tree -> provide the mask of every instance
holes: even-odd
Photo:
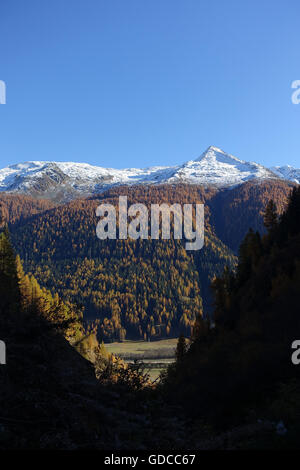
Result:
[[[187,351],[187,346],[185,338],[183,334],[182,333],[179,337],[177,344],[175,355],[177,362],[183,361],[182,360],[185,355]]]
[[[269,233],[273,233],[278,223],[278,217],[276,205],[273,200],[272,198],[268,203],[265,210],[264,215],[264,224],[267,229]]]
[[[3,205],[1,201],[0,204],[0,229],[4,226],[5,220],[3,210]]]
[[[288,233],[292,235],[298,234],[300,231],[300,187],[294,187],[289,197],[289,201],[287,209],[282,218],[283,223],[286,227]]]
[[[15,257],[15,254],[11,244],[9,232],[6,227],[0,235],[0,294],[1,302],[0,309],[2,314],[8,315],[12,310],[15,311],[19,307],[20,299],[20,295]]]

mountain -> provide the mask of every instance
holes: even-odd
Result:
[[[14,246],[24,261],[26,271],[33,274],[43,287],[58,292],[64,300],[76,302],[83,307],[86,321],[98,321],[99,338],[112,339],[175,336],[182,332],[190,336],[192,325],[198,313],[211,313],[210,284],[215,275],[220,275],[226,265],[234,266],[239,245],[249,228],[263,232],[263,209],[272,197],[280,214],[283,210],[293,184],[260,165],[246,162],[211,146],[198,159],[176,167],[158,167],[146,169],[112,170],[80,163],[30,162],[10,166],[0,171],[0,202],[4,220],[9,221]],[[99,240],[95,233],[97,222],[95,209],[103,201],[117,204],[119,195],[127,195],[129,205],[137,201],[149,205],[155,203],[205,203],[205,248],[194,254],[186,252],[180,240],[164,242],[153,240],[142,241]]]
[[[169,181],[182,180],[191,183],[210,185],[211,184],[220,187],[231,187],[253,179],[263,180],[277,177],[272,171],[254,162],[246,162],[226,153],[222,150],[215,147],[211,146],[196,160],[187,162],[176,171],[173,177],[169,178]]]
[[[300,169],[297,169],[289,165],[284,165],[286,166],[276,166],[271,168],[272,171],[278,176],[283,179],[288,180],[294,182],[298,184],[300,183]]]
[[[62,203],[75,198],[100,193],[107,188],[117,185],[155,184],[170,183],[179,183],[200,184],[205,186],[212,185],[219,187],[233,187],[250,180],[278,179],[284,176],[253,162],[245,162],[215,147],[211,146],[197,159],[178,166],[168,167],[160,166],[142,169],[131,168],[125,169],[115,169],[99,167],[84,163],[37,161],[26,162],[8,166],[0,170],[0,191],[4,192],[29,194],[34,197],[52,199]]]
[[[91,198],[75,200],[25,219],[20,219],[10,225],[14,246],[24,261],[26,271],[37,275],[37,280],[52,291],[54,287],[63,299],[73,301],[84,308],[84,319],[88,322],[97,320],[99,338],[107,340],[160,338],[165,336],[174,337],[182,332],[189,336],[196,317],[203,311],[202,305],[207,310],[209,299],[209,284],[214,275],[222,273],[225,265],[234,266],[235,257],[231,250],[221,242],[211,229],[207,220],[206,228],[205,247],[193,255],[185,251],[185,244],[180,240],[98,240],[95,231],[97,221],[95,208],[103,201],[116,205],[120,194],[127,195],[129,204],[135,200],[145,204],[178,201],[178,192],[182,203],[210,200],[215,191],[194,185],[177,185],[174,192],[174,185],[148,186],[139,186],[116,187]]]
[[[0,170],[0,191],[19,193],[26,193],[36,197],[40,197],[61,200],[65,202],[80,196],[87,196],[92,194],[101,192],[102,190],[112,186],[122,184],[159,183],[167,180],[174,172],[174,168],[158,167],[154,167],[147,169],[123,169],[121,170],[98,167],[83,163],[63,162],[50,162],[34,161],[9,166],[9,167]]]
[[[43,207],[40,201],[14,194],[0,195],[4,216],[9,222],[14,247],[24,261],[25,271],[34,275],[41,285],[60,295],[64,300],[76,303],[84,308],[84,318],[88,321],[99,321],[99,337],[106,340],[126,338],[141,339],[145,337],[160,338],[166,336],[174,336],[182,332],[189,335],[195,318],[202,310],[209,315],[211,311],[211,282],[215,275],[221,275],[226,265],[231,266],[235,264],[238,246],[250,227],[263,232],[263,212],[270,198],[276,203],[279,213],[283,211],[293,184],[280,179],[267,179],[257,184],[256,180],[248,181],[231,189],[183,183],[155,185],[115,186],[89,198],[77,199],[64,204]],[[98,220],[94,209],[102,202],[118,205],[118,195],[127,195],[129,205],[137,201],[148,206],[152,203],[205,203],[205,247],[195,253],[185,252],[184,245],[180,240],[98,240],[95,231]]]

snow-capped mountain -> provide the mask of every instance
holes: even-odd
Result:
[[[281,172],[282,168],[268,169],[256,163],[243,161],[211,145],[198,159],[173,167],[154,167],[143,169],[130,168],[126,169],[114,169],[94,166],[84,163],[37,161],[33,161],[11,165],[0,170],[0,191],[23,193],[27,193],[35,196],[56,198],[62,200],[68,200],[78,196],[94,194],[114,185],[129,184],[144,184],[177,183],[181,182],[206,185],[215,185],[219,187],[232,187],[252,179],[282,178],[289,179],[289,174]],[[298,172],[300,177],[300,170],[293,170]]]
[[[273,172],[259,164],[252,162],[246,162],[226,153],[222,150],[215,147],[211,146],[197,159],[193,161],[189,161],[181,166],[168,181],[175,181],[179,179],[193,183],[223,186],[234,186],[242,183],[250,179],[259,179],[274,178],[275,176]]]
[[[271,169],[275,174],[281,178],[300,184],[300,169],[297,169],[289,165],[284,165],[286,166],[276,166],[271,168]]]
[[[109,187],[115,185],[125,184],[156,183],[165,182],[174,172],[174,168],[162,167],[155,167],[144,169],[113,169],[94,166],[84,163],[37,161],[32,161],[9,166],[0,170],[0,191],[20,193],[27,193],[34,196],[53,197],[57,197],[57,199],[68,200],[80,195],[88,195],[100,192]]]

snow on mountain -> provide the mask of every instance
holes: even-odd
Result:
[[[233,186],[255,178],[262,179],[275,177],[273,172],[259,164],[252,162],[248,163],[222,151],[221,149],[211,146],[196,160],[188,162],[181,166],[172,179],[173,180],[179,179],[194,183],[211,184],[221,186]]]
[[[95,190],[100,186],[115,184],[128,184],[158,182],[163,181],[174,171],[166,167],[155,167],[144,169],[113,169],[94,166],[84,163],[62,162],[44,162],[34,161],[9,166],[0,171],[0,191],[13,191],[25,189],[47,180],[50,185],[51,181],[54,184],[59,183],[77,188],[87,189],[91,191]]]
[[[168,178],[174,172],[174,168],[162,167],[155,167],[143,169],[113,169],[94,166],[85,163],[37,161],[32,161],[9,166],[0,170],[0,191],[23,193],[66,201],[82,195],[89,195],[99,192],[108,187],[119,184],[125,184],[156,183],[165,182]]]
[[[289,165],[284,165],[286,166],[276,166],[271,168],[272,171],[279,177],[299,184],[300,182],[300,169],[297,169]]]
[[[235,186],[251,179],[282,178],[290,179],[288,170],[284,173],[282,169],[292,167],[283,167],[272,169],[268,169],[256,163],[243,161],[211,145],[198,159],[173,167],[165,167],[161,166],[142,169],[131,168],[123,169],[114,169],[95,166],[86,163],[34,161],[11,165],[0,170],[0,191],[26,193],[46,197],[56,197],[61,200],[67,200],[77,196],[94,194],[114,185],[127,184],[142,184],[175,183],[182,182],[207,185],[216,185],[220,187],[230,187]],[[298,173],[300,180],[300,169]]]

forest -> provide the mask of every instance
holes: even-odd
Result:
[[[239,247],[238,262],[236,269],[232,270],[226,267],[222,276],[215,278],[212,284],[214,296],[213,326],[200,316],[196,321],[193,344],[170,371],[164,382],[169,398],[183,403],[189,413],[206,416],[222,428],[249,420],[267,418],[284,422],[290,428],[287,437],[290,445],[295,445],[299,431],[300,395],[300,368],[294,365],[291,359],[293,351],[292,344],[298,338],[300,329],[299,302],[300,262],[300,187],[293,189],[290,195],[287,208],[279,216],[274,200],[269,200],[264,213],[264,222],[267,232],[263,235],[250,229]]]
[[[236,264],[237,246],[250,226],[255,230],[263,230],[263,209],[269,197],[273,198],[280,212],[283,208],[291,186],[288,182],[271,181],[259,184],[247,183],[229,191],[218,191],[214,188],[194,185],[174,185],[123,187],[110,189],[99,195],[57,206],[47,202],[32,200],[25,198],[23,204],[20,196],[2,196],[3,212],[5,220],[9,221],[13,245],[24,263],[25,271],[34,276],[41,285],[53,293],[57,293],[65,300],[76,305],[82,311],[85,324],[97,328],[98,340],[108,341],[130,339],[156,339],[164,337],[176,337],[181,333],[190,337],[195,319],[200,315],[209,316],[213,310],[210,284],[214,277],[221,274],[225,266],[232,268]],[[205,203],[205,245],[203,249],[195,252],[186,251],[184,240],[99,240],[95,233],[97,222],[95,211],[98,205],[103,202],[117,205],[119,194],[127,196],[129,205],[138,202],[148,205],[156,203]]]

